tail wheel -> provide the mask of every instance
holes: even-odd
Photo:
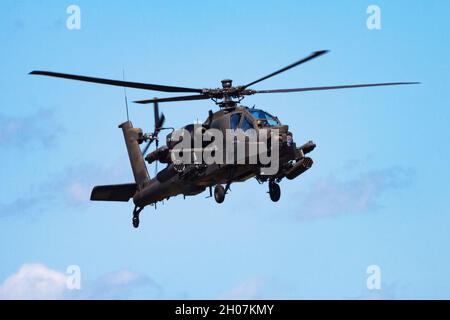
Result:
[[[140,220],[138,216],[134,216],[132,220],[133,226],[134,228],[138,228],[139,226]]]
[[[132,222],[134,228],[138,228],[139,226],[140,221],[139,216],[140,212],[145,208],[143,207],[138,207],[136,206],[133,211],[133,215]]]
[[[221,185],[217,185],[214,190],[214,197],[216,202],[219,203],[219,204],[224,202],[226,191],[225,193],[225,188]]]
[[[277,183],[273,182],[270,182],[269,185],[269,191],[270,199],[274,202],[278,202],[280,199],[281,195],[281,191],[280,187]]]

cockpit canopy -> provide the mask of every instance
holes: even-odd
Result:
[[[255,109],[251,108],[253,109],[248,109],[248,110],[255,119],[259,122],[261,121],[263,125],[268,126],[277,126],[281,125],[280,121],[275,117],[264,111],[259,109]]]

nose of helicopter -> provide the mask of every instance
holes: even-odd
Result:
[[[279,126],[273,126],[269,128],[270,135],[273,139],[274,138],[278,137],[279,142],[283,145],[292,146],[294,142],[293,140],[293,136],[291,132],[289,132],[289,126],[287,125],[281,125]]]

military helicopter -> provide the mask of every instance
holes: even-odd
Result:
[[[245,85],[233,86],[232,79],[221,80],[221,88],[206,89],[182,87],[114,80],[77,75],[43,71],[33,71],[29,74],[69,79],[106,85],[173,93],[196,93],[192,95],[134,101],[139,104],[153,104],[155,123],[153,132],[145,134],[141,128],[134,128],[129,120],[119,125],[122,130],[135,182],[126,184],[95,186],[91,194],[91,201],[117,201],[128,202],[132,197],[135,205],[133,212],[132,223],[135,228],[139,227],[139,215],[146,206],[151,205],[178,195],[191,196],[200,194],[208,188],[210,197],[214,197],[217,203],[222,203],[232,183],[245,181],[255,177],[259,183],[268,183],[268,192],[271,200],[277,202],[280,198],[281,193],[279,182],[283,179],[293,180],[311,168],[314,160],[306,156],[315,149],[316,143],[309,141],[298,147],[294,141],[288,125],[282,124],[278,118],[263,110],[239,105],[243,98],[250,95],[268,93],[283,93],[313,91],[368,87],[416,84],[419,82],[396,82],[331,86],[268,90],[254,90],[250,87],[325,54],[327,50],[315,51],[307,57]],[[178,101],[213,100],[220,109],[215,112],[210,110],[206,121],[200,125],[190,124],[183,128],[188,131],[215,129],[222,131],[240,129],[244,131],[250,129],[258,131],[264,128],[271,130],[276,129],[279,141],[279,166],[276,173],[269,175],[260,174],[261,164],[216,164],[194,163],[186,164],[173,161],[171,154],[175,146],[172,136],[175,129],[165,127],[165,114],[160,114],[158,104]],[[150,178],[145,162],[150,163],[162,163],[167,166]],[[161,131],[170,129],[173,131],[166,136],[166,145],[159,147],[159,135]],[[157,149],[147,154],[149,148],[154,141]],[[145,143],[144,147],[141,151],[140,145]]]

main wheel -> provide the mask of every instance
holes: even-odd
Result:
[[[216,202],[220,204],[221,202],[222,204],[225,198],[225,188],[221,185],[217,185],[214,190],[214,197]]]
[[[277,183],[273,182],[270,182],[269,185],[269,191],[270,199],[274,202],[278,202],[280,199],[281,195],[281,191],[280,187]]]
[[[140,221],[138,216],[133,216],[133,217],[132,221],[133,225],[134,228],[138,228],[139,226]]]

